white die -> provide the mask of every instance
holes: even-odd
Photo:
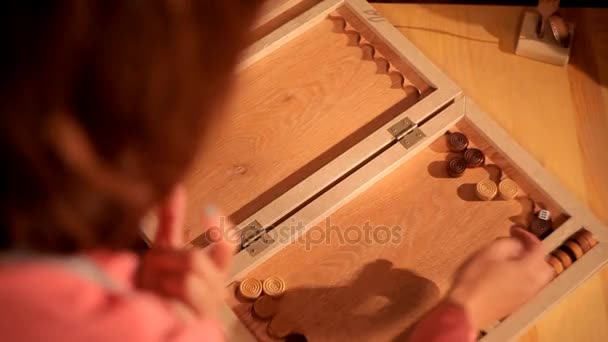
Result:
[[[539,218],[546,221],[550,219],[551,213],[547,210],[540,210],[538,214],[538,218]]]

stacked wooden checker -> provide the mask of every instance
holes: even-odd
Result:
[[[547,260],[554,270],[556,276],[558,275],[571,266],[575,261],[579,259],[592,248],[597,244],[597,240],[594,239],[591,233],[583,229],[573,235],[561,246],[550,254]]]
[[[464,158],[468,168],[473,168],[482,166],[485,162],[485,156],[482,151],[476,148],[468,148],[464,153]]]
[[[241,282],[238,287],[238,294],[242,299],[249,300],[254,300],[258,298],[262,294],[263,286],[259,280],[251,278],[247,278]]]
[[[462,152],[466,150],[469,144],[469,141],[467,137],[462,133],[458,132],[453,132],[455,133],[450,133],[448,137],[448,146],[452,152]]]
[[[450,176],[455,178],[462,176],[467,168],[473,168],[482,166],[485,161],[485,156],[479,149],[473,148],[469,148],[469,141],[465,134],[458,132],[452,132],[447,136],[448,147],[452,152],[463,153],[461,157],[452,157],[447,164],[447,171]]]
[[[453,158],[448,161],[447,171],[450,176],[455,178],[463,175],[466,169],[466,163],[463,158]]]
[[[292,336],[302,339],[306,339],[304,335],[293,332],[296,327],[295,322],[292,322],[287,315],[277,315],[279,309],[278,298],[282,296],[287,288],[285,282],[282,278],[275,276],[271,276],[262,282],[258,279],[248,278],[241,281],[238,287],[238,296],[242,299],[248,301],[254,301],[252,308],[253,316],[261,320],[270,320],[267,329],[269,336],[280,339]]]
[[[474,168],[483,166],[485,162],[485,156],[483,152],[476,148],[469,148],[469,141],[466,135],[460,132],[453,132],[448,135],[447,140],[450,151],[464,154],[460,157],[453,157],[447,161],[447,173],[452,177],[461,177],[468,168]],[[485,201],[493,200],[498,194],[502,200],[513,200],[517,195],[519,190],[517,184],[512,180],[507,178],[500,181],[498,185],[489,179],[480,181],[476,186],[476,193],[478,198]]]
[[[286,288],[285,282],[280,278],[275,276],[266,279],[263,283],[263,292],[267,295],[273,297],[277,297],[281,296],[284,292]]]

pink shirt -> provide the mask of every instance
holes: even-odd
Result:
[[[94,252],[85,256],[65,257],[45,257],[26,255],[16,255],[0,256],[0,340],[13,341],[85,341],[89,342],[100,341],[224,341],[224,335],[218,323],[210,320],[199,320],[186,323],[177,318],[166,301],[150,293],[134,289],[133,279],[138,257],[130,253],[114,253]],[[444,302],[428,313],[419,323],[410,337],[410,342],[471,342],[475,340],[475,332],[462,308],[452,304]]]
[[[85,256],[61,258],[12,255],[0,257],[0,340],[13,341],[88,341],[224,341],[223,333],[216,322],[209,320],[201,320],[185,323],[174,314],[167,301],[154,295],[133,288],[133,277],[138,257],[129,253],[110,253],[96,252]]]
[[[418,323],[409,338],[409,342],[474,342],[477,338],[477,333],[471,323],[464,309],[461,306],[445,301],[439,304],[423,317]]]

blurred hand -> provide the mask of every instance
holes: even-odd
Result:
[[[511,232],[511,237],[498,239],[476,253],[457,271],[453,285],[448,294],[447,299],[464,307],[468,314],[475,328],[482,329],[500,319],[506,317],[535,296],[554,276],[553,270],[545,261],[545,255],[540,241],[535,236],[520,228],[514,228]]]
[[[152,291],[159,295],[176,301],[178,313],[186,318],[201,317],[217,319],[226,292],[224,286],[228,270],[234,251],[234,247],[224,239],[220,238],[204,250],[196,249],[187,250],[177,248],[182,245],[183,225],[186,197],[184,189],[179,186],[161,206],[158,213],[158,230],[153,246],[143,257],[138,274],[138,284],[140,288]],[[215,213],[206,213],[202,223],[209,229],[220,229],[220,216]],[[214,236],[219,237],[223,236],[222,232],[214,232]]]

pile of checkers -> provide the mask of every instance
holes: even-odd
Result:
[[[572,236],[567,241],[548,256],[547,261],[554,269],[557,276],[597,244],[591,233],[583,229]],[[448,145],[451,152],[462,153],[460,156],[450,159],[447,164],[447,172],[452,177],[461,177],[468,168],[482,167],[485,163],[485,156],[481,150],[474,148],[469,148],[469,140],[465,135],[459,132],[453,132],[448,135]],[[476,186],[476,195],[480,200],[489,201],[497,197],[504,200],[513,200],[517,195],[519,190],[517,185],[512,179],[504,178],[497,183],[490,179],[481,180]],[[540,210],[534,216],[527,230],[542,239],[548,236],[553,230],[553,225],[551,219],[551,213],[547,210]]]
[[[555,250],[548,256],[547,261],[553,268],[557,276],[573,264],[577,260],[580,258],[598,243],[593,237],[591,233],[584,229],[579,231],[569,238],[565,243]]]
[[[300,342],[308,341],[303,334],[295,331],[296,328],[287,315],[277,315],[279,307],[279,301],[286,290],[286,285],[284,280],[279,277],[273,276],[261,281],[254,278],[247,278],[240,282],[237,289],[237,296],[241,301],[253,302],[252,309],[252,316],[263,321],[270,321],[267,327],[267,332],[270,337],[287,341]]]
[[[454,132],[449,134],[447,139],[449,148],[452,152],[461,153],[461,155],[451,158],[447,164],[447,172],[452,177],[461,177],[468,168],[484,167],[485,163],[485,155],[481,150],[469,147],[469,139],[462,133],[458,132]],[[478,182],[475,187],[476,195],[480,200],[486,201],[490,201],[496,198],[503,200],[512,200],[516,198],[519,192],[519,188],[516,182],[508,178],[503,178],[502,171],[498,166],[492,165],[498,168],[500,172],[500,181],[496,182],[491,179],[484,179]],[[546,210],[539,210],[534,216],[528,228],[529,231],[541,239],[547,237],[553,230],[550,212]]]
[[[468,139],[463,133],[457,132],[449,133],[448,140],[448,146],[452,152],[462,153],[461,156],[450,159],[447,164],[447,171],[450,176],[455,178],[463,175],[467,168],[475,168],[484,166],[485,162],[485,156],[483,152],[476,148],[470,148]],[[492,179],[484,179],[477,183],[476,188],[476,194],[479,199],[484,201],[488,201],[492,200],[498,196],[500,198],[504,200],[512,200],[518,195],[518,186],[512,179],[504,178],[497,185]]]

